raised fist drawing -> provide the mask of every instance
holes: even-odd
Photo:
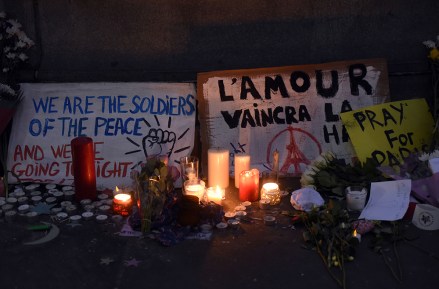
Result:
[[[171,144],[169,151],[165,153],[168,157],[172,154],[176,140],[176,133],[172,132],[166,130],[151,128],[146,136],[142,140],[142,145],[145,157],[147,158],[153,156],[158,156],[163,155],[162,150],[163,150],[162,145]]]

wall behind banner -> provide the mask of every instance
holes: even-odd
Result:
[[[108,0],[104,1],[64,0],[3,0],[0,7],[22,23],[26,32],[37,44],[31,55],[32,69],[24,71],[21,77],[23,82],[148,81],[196,81],[196,73],[206,71],[308,64],[357,59],[384,58],[388,61],[390,90],[393,100],[427,96],[432,94],[426,48],[422,45],[422,41],[435,38],[439,31],[439,0],[410,1],[406,0],[372,1],[368,0],[340,1],[312,0],[253,0],[231,1],[211,0],[207,1],[187,0]]]

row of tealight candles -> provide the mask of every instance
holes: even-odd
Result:
[[[225,190],[229,185],[229,157],[230,153],[228,149],[214,148],[208,149],[208,181],[209,187],[206,189],[205,183],[197,177],[190,178],[183,183],[185,195],[194,195],[198,197],[200,201],[212,201],[220,205],[225,196]],[[258,169],[250,169],[251,161],[250,154],[240,153],[234,154],[234,165],[235,187],[239,189],[239,200],[245,202],[245,201],[254,202],[259,199],[259,184],[260,174]],[[261,196],[261,201],[272,205],[280,203],[280,193],[278,184],[269,182],[262,185]],[[198,172],[193,176],[198,176]]]

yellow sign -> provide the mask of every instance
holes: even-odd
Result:
[[[434,128],[434,120],[425,99],[415,99],[386,103],[363,108],[353,111],[345,112],[340,114],[343,123],[346,128],[358,158],[361,162],[365,162],[367,158],[373,158],[381,165],[399,165],[403,159],[410,155],[410,153],[428,149],[431,142]]]

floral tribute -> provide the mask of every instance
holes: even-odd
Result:
[[[311,162],[311,163],[303,173],[300,180],[302,187],[311,187],[320,193],[324,194],[328,197],[332,197],[345,198],[345,188],[352,185],[357,185],[369,188],[371,182],[386,180],[381,172],[377,168],[378,164],[371,159],[368,159],[363,165],[359,162],[355,162],[352,164],[348,164],[343,160],[337,159],[335,154],[329,151],[323,153]]]
[[[8,196],[8,188],[6,160],[7,152],[8,137],[5,131],[14,114],[16,109],[22,98],[22,94],[16,80],[16,72],[21,65],[25,63],[28,59],[26,52],[35,44],[26,34],[22,29],[22,25],[18,21],[8,18],[5,12],[0,12],[0,65],[1,69],[0,74],[0,163],[2,166],[2,171],[4,175],[0,187],[0,196],[3,190],[5,195]]]
[[[17,90],[17,87],[6,87],[10,85],[15,86],[15,73],[17,69],[29,59],[27,52],[34,44],[34,43],[26,34],[22,29],[22,25],[16,20],[8,18],[5,12],[0,12],[0,48],[1,76],[0,81],[2,85],[1,88],[5,93],[13,94],[12,90]]]
[[[428,55],[427,55],[429,62],[432,74],[432,80],[431,80],[433,88],[433,116],[436,121],[436,125],[438,128],[439,120],[439,34],[435,40],[427,40],[422,42],[428,50]],[[437,128],[436,130],[436,139],[437,137]]]
[[[143,164],[140,172],[134,174],[134,178],[136,189],[136,200],[138,207],[138,211],[141,224],[141,232],[148,232],[151,230],[153,222],[165,216],[162,214],[166,204],[172,203],[175,199],[173,195],[174,189],[172,177],[168,173],[168,168],[166,163],[159,158],[150,158]]]
[[[428,58],[433,61],[439,61],[439,36],[438,34],[435,41],[431,40],[428,40],[421,42],[429,49]]]

